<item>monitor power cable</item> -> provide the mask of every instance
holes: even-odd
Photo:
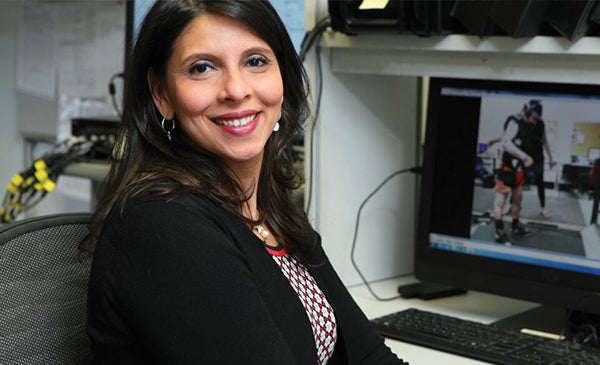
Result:
[[[578,298],[575,305],[571,309],[567,310],[567,314],[565,318],[565,323],[562,335],[564,336],[567,331],[571,334],[573,345],[590,345],[596,347],[600,347],[600,338],[599,334],[600,330],[600,315],[583,312],[579,311],[578,309],[582,303],[591,298],[600,297],[600,294],[596,293],[589,293]]]
[[[363,282],[373,297],[380,301],[390,301],[401,297],[400,295],[384,298],[381,297],[375,293],[370,284],[358,266],[355,257],[356,244],[360,222],[360,219],[362,211],[367,202],[383,187],[393,178],[397,176],[408,172],[417,173],[421,173],[422,169],[419,165],[414,167],[398,170],[388,176],[362,201],[357,212],[353,238],[351,246],[351,261],[353,266]]]

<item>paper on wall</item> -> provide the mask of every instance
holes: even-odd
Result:
[[[37,3],[24,2],[19,23],[17,61],[17,74],[16,81],[18,90],[36,96],[49,99],[54,99],[56,87],[55,48],[55,35],[52,25],[53,21],[50,15],[50,7]]]
[[[358,9],[361,10],[382,9],[386,7],[389,2],[389,0],[363,0]]]

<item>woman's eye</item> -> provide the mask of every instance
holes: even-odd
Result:
[[[190,73],[195,74],[203,74],[214,68],[214,66],[208,62],[198,62],[191,66],[190,71]]]
[[[258,67],[263,66],[269,63],[269,60],[261,56],[251,56],[246,62],[247,65],[251,67]]]

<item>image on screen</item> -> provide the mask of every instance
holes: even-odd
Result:
[[[464,119],[472,119],[471,123],[476,126],[476,142],[472,149],[474,168],[471,197],[471,220],[467,237],[460,237],[432,232],[430,240],[431,247],[511,261],[589,273],[600,274],[600,235],[594,213],[594,191],[592,171],[600,149],[600,99],[596,96],[538,91],[475,89],[447,87],[441,89],[441,97],[452,101],[453,109],[462,111]]]

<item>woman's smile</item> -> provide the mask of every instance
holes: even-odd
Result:
[[[214,123],[218,125],[221,129],[227,133],[238,136],[241,136],[252,133],[258,125],[261,114],[255,111],[249,111],[241,113],[230,113],[222,115],[212,119]]]

